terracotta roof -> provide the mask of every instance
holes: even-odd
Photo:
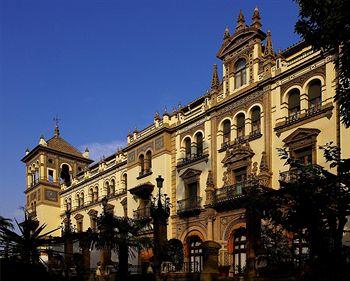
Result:
[[[55,150],[58,151],[72,155],[79,157],[83,157],[82,153],[70,144],[60,137],[59,136],[55,136],[47,141],[47,147]]]

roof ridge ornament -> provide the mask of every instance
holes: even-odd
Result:
[[[271,34],[270,30],[267,31],[266,44],[264,52],[264,56],[267,58],[274,58],[275,54],[274,53],[273,47],[272,45]]]
[[[245,19],[242,11],[241,9],[240,12],[238,16],[237,22],[236,31],[240,30],[246,27],[245,23]]]
[[[55,137],[59,137],[60,133],[59,128],[59,121],[61,121],[61,119],[56,115],[53,119],[53,120],[55,123],[54,135]]]
[[[213,66],[213,70],[211,86],[211,90],[218,90],[220,82],[219,79],[218,72],[218,68],[217,64],[214,64]]]
[[[226,26],[224,33],[223,40],[225,40],[229,39],[231,35],[230,34],[229,28],[227,27]]]
[[[259,10],[257,6],[256,6],[253,13],[252,20],[253,21],[251,25],[252,26],[258,29],[260,29],[262,26],[261,22],[261,18]]]

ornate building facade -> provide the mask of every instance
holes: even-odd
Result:
[[[234,269],[245,265],[245,210],[235,206],[235,201],[251,183],[252,178],[257,178],[262,186],[278,189],[281,181],[288,181],[290,176],[288,169],[278,155],[277,148],[287,147],[293,156],[303,162],[321,165],[331,170],[319,147],[331,141],[340,147],[343,157],[350,157],[349,131],[340,123],[338,110],[334,98],[337,80],[332,56],[315,51],[302,41],[276,54],[273,48],[271,33],[262,31],[259,11],[255,8],[251,23],[247,24],[241,11],[233,32],[226,28],[221,46],[216,56],[222,63],[223,78],[219,79],[218,68],[214,65],[210,90],[189,104],[175,108],[172,113],[155,114],[152,124],[140,131],[136,130],[128,135],[126,146],[99,162],[91,165],[87,150],[83,155],[63,140],[56,129],[55,136],[46,142],[42,137],[39,144],[21,160],[26,163],[27,175],[27,208],[35,214],[39,221],[47,223],[50,228],[57,228],[64,218],[64,210],[70,209],[78,231],[96,227],[94,219],[101,211],[101,199],[107,196],[109,205],[116,215],[138,218],[149,217],[150,198],[155,195],[156,176],[161,175],[164,179],[165,192],[171,199],[172,206],[167,238],[176,238],[182,241],[188,261],[200,261],[200,241],[213,240],[221,245],[219,260],[221,265],[229,265]]]

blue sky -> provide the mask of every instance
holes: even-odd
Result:
[[[298,8],[292,0],[139,0],[135,1],[103,0],[30,0],[1,0],[0,5],[0,189],[0,215],[12,218],[20,214],[18,207],[24,205],[25,171],[21,160],[27,147],[32,148],[36,146],[42,133],[47,138],[52,137],[54,125],[53,118],[56,114],[61,118],[61,136],[80,149],[88,145],[95,159],[114,152],[117,146],[124,143],[129,129],[142,128],[151,123],[156,110],[162,111],[166,105],[170,111],[179,102],[184,104],[203,94],[210,85],[212,64],[221,62],[214,56],[221,45],[224,30],[227,25],[233,31],[240,8],[249,24],[255,6],[259,7],[262,18],[263,30],[271,29],[274,49],[285,48],[298,41],[299,37],[294,32],[294,24],[297,20]]]

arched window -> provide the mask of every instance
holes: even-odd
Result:
[[[252,117],[251,115],[252,123],[252,132],[260,132],[261,124],[261,115],[260,108],[257,106],[252,109]]]
[[[61,171],[60,176],[61,182],[63,182],[67,187],[71,185],[71,179],[69,166],[67,164],[63,164],[61,168]]]
[[[242,113],[241,113],[237,115],[237,138],[243,138],[245,135],[245,115]]]
[[[80,206],[84,206],[84,193],[81,193],[80,196]]]
[[[190,263],[191,269],[190,267],[190,272],[200,272],[202,268],[202,262],[203,264],[202,255],[202,247],[201,249],[202,240],[197,235],[193,235],[189,237],[188,238],[187,242],[188,246],[188,250]]]
[[[321,81],[317,79],[315,80],[314,80],[309,83],[308,92],[309,104],[309,108],[319,108],[322,100],[321,95]]]
[[[105,182],[105,187],[106,195],[109,196],[110,194],[110,185],[108,181]]]
[[[80,206],[81,202],[79,195],[80,194],[76,194],[76,201],[77,207],[78,207],[82,206],[81,205]]]
[[[231,140],[231,122],[229,120],[225,120],[223,123],[223,144],[229,144]]]
[[[297,115],[300,110],[300,91],[297,89],[293,89],[289,92],[288,99],[288,110],[289,116]]]
[[[72,205],[71,204],[71,198],[68,198],[67,203],[67,210],[71,210]]]
[[[89,193],[89,200],[91,202],[89,203],[94,202],[94,195],[93,188],[90,188]]]
[[[234,269],[236,274],[243,274],[246,264],[246,230],[245,228],[241,228],[237,230],[236,230],[234,234],[234,241],[233,239],[234,247]]]
[[[142,153],[139,157],[140,169],[140,175],[143,175],[145,171],[145,161],[144,156]]]
[[[203,134],[200,132],[198,132],[195,137],[196,137],[196,142],[197,152],[197,156],[202,156],[203,154]]]
[[[110,194],[114,195],[115,193],[115,179],[111,179],[110,192]]]
[[[191,157],[191,140],[188,136],[185,140],[185,158],[190,159]]]
[[[123,175],[123,180],[124,188],[127,189],[127,175],[125,172]]]
[[[151,151],[147,151],[146,156],[145,171],[146,173],[150,173],[151,172],[152,164],[152,153]]]
[[[94,200],[92,201],[97,202],[98,202],[99,193],[98,195],[99,191],[98,193],[98,186],[96,186],[94,190],[94,197],[93,195]]]
[[[239,59],[236,63],[234,69],[235,85],[235,89],[239,88],[247,83],[246,72],[246,60],[244,59]]]

